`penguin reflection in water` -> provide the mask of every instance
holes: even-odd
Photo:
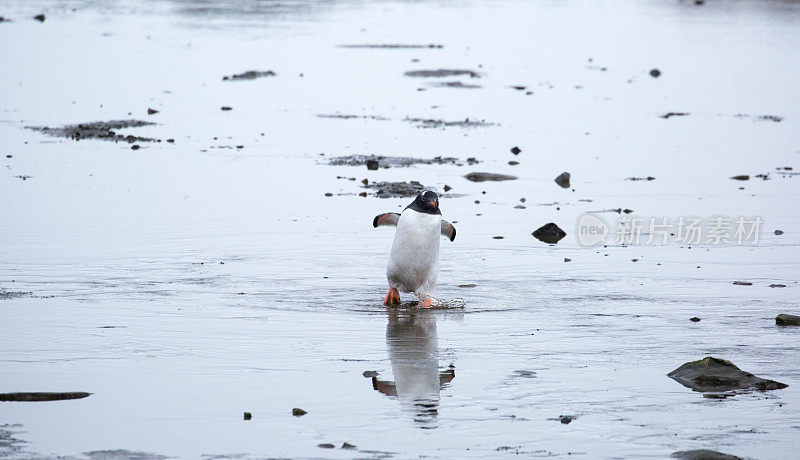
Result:
[[[397,226],[387,268],[388,292],[384,301],[384,305],[395,305],[400,303],[400,292],[413,292],[418,298],[422,307],[429,308],[435,301],[432,296],[434,292],[437,278],[439,249],[439,236],[443,235],[453,241],[456,235],[456,229],[452,224],[442,219],[438,195],[432,191],[423,191],[401,214],[393,213],[386,213],[376,216],[373,221],[373,226]]]
[[[435,318],[432,311],[415,309],[402,312],[390,309],[386,334],[386,340],[394,378],[394,382],[371,377],[373,388],[384,395],[398,397],[402,408],[411,412],[416,422],[431,428],[430,423],[435,422],[437,416],[441,390],[456,377],[453,364],[440,373],[438,363],[438,344]]]

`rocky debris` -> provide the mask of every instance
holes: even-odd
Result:
[[[672,117],[681,117],[690,115],[689,113],[681,112],[669,112],[661,116],[661,118],[668,119]]]
[[[468,128],[493,126],[494,123],[487,122],[484,120],[471,120],[467,118],[457,121],[449,121],[438,119],[430,119],[411,117],[407,117],[403,120],[415,124],[420,128],[438,128],[455,127]]]
[[[783,288],[788,287],[784,284],[771,284],[767,286],[771,288]]]
[[[745,174],[741,175],[732,176],[730,179],[742,181],[746,181],[750,179],[750,176],[748,175],[743,175]]]
[[[0,394],[0,401],[31,402],[56,401],[61,400],[81,399],[91,395],[91,393],[83,392],[21,392],[17,393],[4,393]]]
[[[456,88],[469,89],[473,89],[482,88],[482,86],[473,84],[466,84],[459,81],[449,81],[447,82],[439,82],[431,83],[430,86],[443,87]]]
[[[292,415],[296,417],[305,416],[307,413],[308,412],[300,408],[293,408],[292,411]]]
[[[473,288],[477,286],[476,284],[472,283],[469,283],[465,284],[459,284],[458,287],[461,288]]]
[[[754,284],[752,282],[744,281],[733,281],[732,284],[737,285],[746,286],[750,286]]]
[[[345,114],[341,114],[335,113],[333,114],[317,114],[316,116],[319,118],[342,119],[344,120],[355,119],[375,120],[382,121],[387,121],[391,119],[376,115],[365,115]]]
[[[518,178],[516,176],[500,174],[483,172],[475,172],[465,175],[464,177],[469,180],[473,182],[498,181],[514,180]]]
[[[7,291],[4,289],[0,288],[0,300],[15,299],[13,298],[27,297],[32,296],[32,292],[11,291]]]
[[[414,197],[422,191],[427,189],[422,184],[416,181],[411,181],[409,182],[373,182],[361,187],[373,190],[376,197],[383,198],[408,197]]]
[[[271,77],[276,76],[276,73],[270,70],[264,71],[250,70],[239,74],[235,74],[230,76],[224,76],[222,80],[226,81],[253,80],[258,78],[267,77]]]
[[[464,160],[453,157],[445,157],[439,156],[432,158],[392,157],[386,156],[364,155],[347,155],[349,156],[333,157],[329,159],[328,164],[334,166],[360,166],[367,165],[368,169],[370,164],[378,163],[378,167],[388,168],[391,167],[406,167],[418,164],[428,165],[433,164],[462,166],[466,164],[470,166],[481,162],[472,156]]]
[[[534,237],[543,242],[550,244],[555,244],[559,241],[566,236],[566,232],[559,228],[556,224],[551,222],[541,227],[532,233]]]
[[[252,419],[252,414],[249,412],[244,412],[243,416],[243,420],[247,421]]]
[[[33,19],[43,23],[43,21],[44,23],[46,18],[44,14],[39,14],[35,16],[34,15]]]
[[[222,111],[231,111],[232,109],[232,107],[228,106],[223,106],[219,109]]]
[[[440,49],[444,47],[442,44],[393,44],[346,44],[338,45],[338,47],[343,48],[360,49],[358,48],[369,49],[436,49]]]
[[[759,115],[755,116],[747,114],[735,114],[734,117],[742,119],[751,119],[755,121],[764,121],[781,122],[783,119],[783,117],[775,115]]]
[[[93,139],[105,140],[118,142],[123,141],[130,143],[139,142],[157,142],[159,139],[141,137],[130,135],[125,136],[116,132],[117,130],[131,128],[154,125],[155,123],[139,120],[129,119],[131,120],[118,120],[91,122],[65,126],[56,128],[46,127],[27,126],[26,128],[51,136],[58,137],[65,137],[76,140]]]
[[[693,317],[689,319],[691,320],[689,321],[694,322],[699,322],[702,320],[698,317]]]
[[[420,70],[408,71],[404,73],[405,76],[410,77],[437,78],[459,76],[465,75],[471,78],[480,78],[481,74],[472,70],[460,69],[437,69],[433,70]]]
[[[656,178],[652,176],[649,176],[645,177],[629,177],[624,180],[633,181],[651,181],[656,179]]]
[[[742,458],[740,457],[705,449],[701,449],[697,450],[692,450],[680,451],[672,453],[671,457],[684,460],[742,460]]]
[[[319,449],[320,448],[329,449],[334,449],[335,447],[335,445],[330,443],[320,443],[322,444],[318,444]]]
[[[553,180],[561,187],[564,188],[569,188],[570,186],[570,173],[566,172],[563,172]]]
[[[785,233],[781,230],[775,230],[774,233],[774,235],[779,236],[779,235],[783,235]]]
[[[789,314],[779,314],[775,319],[776,325],[785,326],[800,326],[800,316],[793,315]]]
[[[518,155],[522,150],[517,146],[510,148],[510,152],[515,155]]]
[[[683,385],[695,391],[704,392],[715,392],[752,389],[763,391],[786,388],[788,385],[776,381],[764,379],[747,372],[741,370],[730,361],[713,357],[707,357],[701,360],[688,362],[666,375]]]
[[[653,78],[657,78],[661,75],[661,71],[659,69],[655,68],[652,68],[649,73]]]
[[[564,262],[567,263],[572,261],[572,259],[568,258],[564,258]]]
[[[572,422],[574,419],[574,417],[573,416],[565,415],[560,415],[559,417],[560,423],[564,424],[568,424]]]
[[[28,175],[16,175],[15,178],[18,178],[24,181],[30,178],[32,178],[32,176]]]
[[[619,214],[623,213],[628,214],[630,214],[634,212],[633,210],[627,208],[623,209],[621,208],[618,208],[610,210]]]

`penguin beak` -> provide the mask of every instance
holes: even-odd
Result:
[[[436,206],[436,202],[432,201],[428,202],[433,206],[435,207]]]

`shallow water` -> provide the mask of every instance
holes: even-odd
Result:
[[[101,457],[117,450],[183,458],[210,456],[321,458],[564,456],[591,458],[660,458],[680,450],[705,448],[753,458],[788,458],[800,447],[799,330],[774,326],[777,313],[800,314],[799,177],[778,174],[777,167],[797,167],[800,154],[800,5],[795,2],[639,2],[623,5],[588,2],[233,2],[10,2],[0,12],[14,22],[1,22],[0,176],[0,289],[21,295],[0,296],[0,392],[91,392],[88,398],[62,401],[0,403],[0,458]],[[459,230],[455,242],[442,241],[437,297],[456,307],[418,311],[412,303],[388,311],[382,304],[392,228],[371,228],[374,215],[403,208],[411,199],[359,197],[362,181],[412,181],[452,192],[441,200],[442,212]],[[583,247],[575,236],[578,218],[586,212],[631,208],[635,217],[760,216],[764,222],[757,245],[622,245]],[[783,390],[708,400],[665,376],[681,364],[710,355],[722,357],[759,376],[790,384]],[[130,144],[51,137],[25,128],[133,118],[158,123],[121,132],[176,142]],[[371,171],[362,166],[330,166],[329,156],[477,157],[480,165],[422,164]],[[557,245],[545,245],[530,234],[549,221],[568,232]],[[467,69],[481,76],[405,77],[409,70]],[[475,183],[462,177],[471,171],[511,174],[518,180]],[[239,82],[221,78],[249,70],[274,71],[277,76]],[[563,171],[571,172],[571,188],[563,189],[552,181]],[[442,45],[438,47],[340,46],[381,44]],[[597,213],[613,228],[618,213]],[[412,119],[451,121],[429,127]],[[377,392],[367,370],[386,386]],[[477,88],[439,85],[454,80]],[[28,18],[44,11],[44,24]],[[749,182],[728,178],[749,173]],[[295,406],[309,414],[292,417]]]

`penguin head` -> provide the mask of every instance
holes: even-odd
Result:
[[[422,212],[429,213],[433,214],[440,213],[439,208],[439,197],[435,192],[431,191],[422,191],[416,198],[413,204],[414,208],[420,209]]]

